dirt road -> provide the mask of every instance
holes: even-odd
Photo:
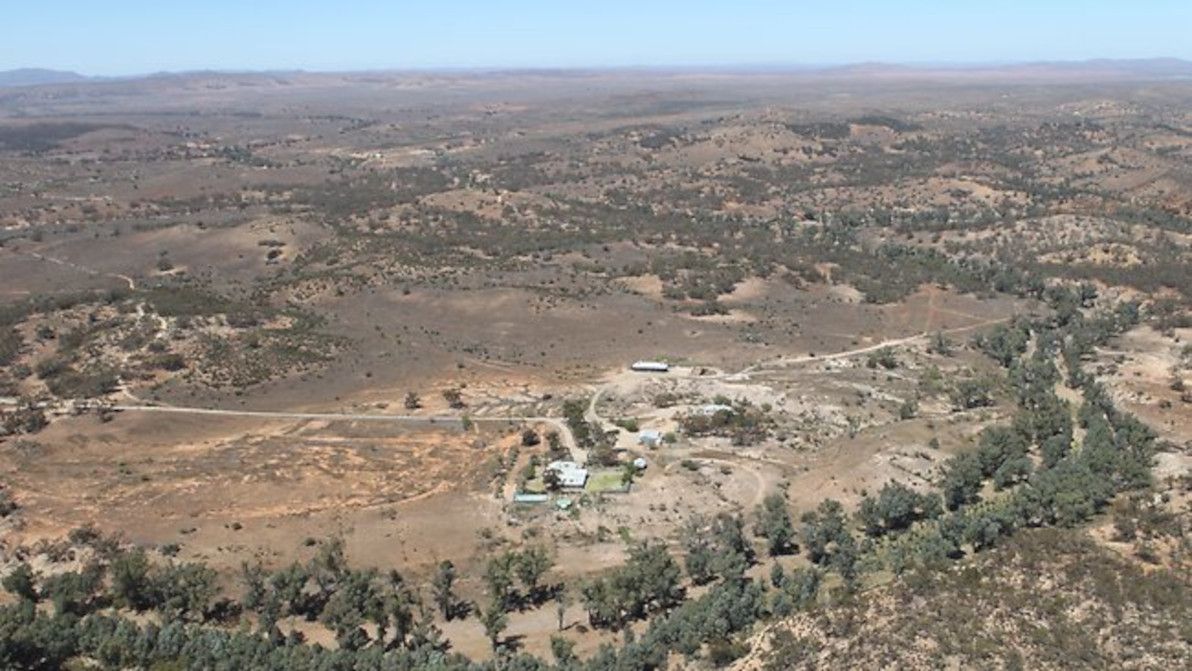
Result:
[[[923,340],[935,334],[952,335],[1009,321],[1009,317],[984,321],[966,326],[937,331],[925,331],[914,335],[885,340],[875,344],[849,350],[822,355],[809,355],[798,357],[782,357],[757,363],[735,372],[723,372],[711,375],[696,375],[688,373],[685,378],[702,380],[732,380],[744,378],[751,374],[798,364],[822,362],[849,358],[874,352],[886,348],[906,345]],[[598,426],[607,431],[612,424],[598,412],[598,404],[601,397],[609,390],[631,376],[635,379],[644,377],[642,373],[626,372],[597,388],[590,399],[585,414],[585,420]]]
[[[923,340],[935,334],[951,335],[1010,321],[1009,317],[988,320],[966,326],[937,331],[925,331],[915,335],[886,340],[872,345],[845,351],[822,355],[808,355],[800,357],[780,358],[755,364],[735,373],[723,373],[712,376],[705,376],[706,379],[722,379],[748,375],[754,372],[804,363],[829,361],[848,358],[877,351],[885,348],[906,345]]]
[[[125,282],[130,290],[136,290],[136,283],[133,278],[127,275],[116,273],[109,273],[103,272],[65,260],[48,256],[35,252],[25,252],[13,251],[14,254],[23,254],[39,260],[70,268],[92,276],[103,277],[111,277]]]
[[[465,417],[450,415],[406,415],[355,413],[301,412],[234,410],[167,405],[119,404],[111,406],[112,410],[124,412],[141,412],[223,416],[232,417],[253,417],[267,419],[319,420],[338,421],[374,421],[434,425],[464,426]],[[566,423],[562,419],[547,417],[512,416],[468,418],[471,423],[486,423],[505,422],[550,424],[558,431],[565,446],[574,451],[577,447],[574,437]]]

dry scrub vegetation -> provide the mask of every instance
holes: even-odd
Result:
[[[0,90],[0,658],[2,668],[573,669],[904,667],[913,668],[1174,668],[1188,657],[1192,295],[1192,88],[1182,79],[1059,71],[1034,73],[678,75],[661,73],[196,75]],[[588,480],[565,487],[559,460],[586,463]],[[666,361],[665,375],[626,370],[641,359]]]

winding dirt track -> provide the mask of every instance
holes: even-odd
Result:
[[[942,330],[925,331],[914,335],[885,340],[875,344],[825,355],[809,355],[798,357],[783,357],[756,363],[736,372],[724,372],[703,376],[688,375],[687,377],[704,380],[731,380],[746,377],[753,373],[779,369],[787,366],[844,359],[873,352],[884,348],[906,345],[923,340],[937,333],[948,335],[969,331],[1009,321],[1010,317],[982,321],[965,326]],[[610,382],[596,389],[590,400],[585,413],[585,420],[605,427],[609,422],[598,413],[597,406],[601,396],[616,383]]]
[[[129,404],[118,404],[109,407],[117,411],[208,415],[232,417],[248,417],[274,419],[345,421],[372,421],[464,427],[464,417],[452,415],[405,415],[358,413],[301,412],[234,410],[167,405]],[[518,422],[551,424],[559,432],[565,445],[574,451],[577,447],[574,437],[566,423],[560,418],[524,416],[487,416],[467,419],[472,423]]]
[[[755,372],[784,367],[790,365],[843,359],[880,350],[884,348],[905,345],[925,339],[937,333],[949,335],[968,331],[1010,321],[1010,317],[988,320],[966,326],[936,331],[926,331],[910,336],[887,340],[860,348],[824,355],[811,355],[789,358],[780,358],[752,365],[736,373],[723,373],[712,376],[705,376],[706,379],[714,379],[729,378],[745,375]]]
[[[36,252],[22,252],[14,251],[13,254],[22,254],[43,261],[70,268],[84,273],[88,275],[100,277],[111,277],[125,282],[130,290],[136,290],[136,281],[130,276],[117,273],[108,273],[96,270],[92,268],[61,259],[40,254]]]

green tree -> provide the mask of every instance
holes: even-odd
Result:
[[[333,592],[338,584],[350,571],[346,558],[343,538],[334,537],[322,543],[310,563],[308,574],[314,581],[321,593],[328,595]]]
[[[279,605],[281,614],[307,615],[313,617],[318,615],[318,611],[313,611],[307,608],[308,601],[305,597],[304,590],[308,582],[309,573],[306,567],[295,562],[287,567],[272,574],[269,578],[269,586]]]
[[[184,563],[166,567],[155,573],[153,589],[157,596],[159,609],[172,619],[184,619],[202,622],[206,619],[212,600],[218,592],[216,571],[205,565],[197,563]]]
[[[438,639],[439,632],[433,621],[431,610],[424,608],[418,596],[409,589],[400,573],[395,570],[390,570],[381,593],[381,614],[386,623],[384,628],[393,630],[392,648],[405,644],[410,647],[429,644]],[[419,611],[420,617],[415,618],[415,610]]]
[[[501,635],[508,626],[508,619],[505,606],[497,600],[493,600],[480,614],[480,621],[484,628],[486,636],[489,640],[491,648],[495,651],[499,648],[501,641]]]
[[[630,545],[629,558],[625,564],[592,581],[583,587],[581,593],[588,612],[590,623],[594,626],[620,626],[629,620],[641,618],[653,611],[666,609],[674,606],[681,600],[682,592],[679,581],[680,569],[661,543],[640,542]]]
[[[975,340],[978,347],[989,356],[997,361],[1004,367],[1010,367],[1026,349],[1030,339],[1030,325],[1024,321],[1017,321],[1009,325],[1003,324],[996,327],[988,334],[978,336]]]
[[[895,369],[899,366],[899,362],[892,348],[884,347],[869,354],[866,363],[867,367],[873,369],[879,367],[889,370]]]
[[[907,528],[916,521],[937,516],[942,512],[939,497],[935,494],[920,494],[899,482],[889,482],[884,485],[876,497],[864,497],[855,515],[867,534],[874,537],[883,535],[891,531],[899,531]]]
[[[553,469],[545,469],[542,474],[543,483],[546,490],[552,492],[558,492],[562,487],[562,480],[557,470]]]
[[[22,600],[35,604],[39,598],[37,590],[37,578],[35,573],[27,562],[21,561],[0,583],[5,590]]]
[[[948,509],[953,510],[976,499],[982,483],[982,462],[976,454],[971,452],[967,452],[951,457],[944,465],[941,483],[941,489],[945,504]]]
[[[814,567],[806,567],[796,569],[787,575],[780,590],[790,597],[794,608],[799,609],[807,608],[814,603],[817,598],[823,575],[821,571]]]
[[[554,559],[542,545],[531,545],[518,554],[514,569],[528,597],[532,602],[536,603],[541,593],[541,580],[554,564]]]
[[[453,563],[448,560],[443,560],[438,566],[432,581],[432,599],[445,620],[450,621],[454,616],[456,600],[454,593],[454,585],[457,578],[456,570]]]
[[[1070,453],[1072,444],[1072,434],[1058,434],[1049,437],[1042,441],[1039,447],[1040,453],[1045,467],[1050,468],[1056,465]]]
[[[711,531],[715,546],[715,551],[712,562],[712,571],[724,580],[740,579],[754,560],[754,553],[744,533],[744,522],[740,516],[720,513],[713,520]]]
[[[633,482],[638,473],[637,467],[631,462],[622,465],[621,470],[621,485],[627,489]]]
[[[1019,432],[1007,427],[988,427],[981,432],[976,455],[979,459],[983,477],[990,477],[1007,461],[1026,455],[1028,448],[1025,438]]]
[[[696,514],[691,516],[685,524],[682,536],[682,541],[685,552],[684,563],[687,573],[695,584],[704,584],[712,579],[712,566],[714,554],[712,537],[707,533],[708,525],[707,520],[701,515]]]
[[[453,388],[442,390],[442,395],[444,399],[452,409],[461,409],[467,406],[463,400],[462,391],[458,388]]]
[[[954,351],[954,345],[946,335],[940,331],[936,331],[933,335],[928,345],[928,352],[934,353],[944,356],[951,356]]]
[[[556,634],[551,636],[550,641],[551,652],[557,666],[561,668],[566,668],[578,660],[574,651],[575,646],[575,642],[562,636]]]
[[[96,606],[96,598],[103,584],[104,570],[100,565],[91,562],[80,570],[60,573],[42,580],[41,593],[52,601],[56,614],[82,616],[88,614]]]
[[[141,548],[120,553],[111,563],[110,567],[112,596],[115,603],[120,606],[134,609],[140,611],[153,607],[156,601],[153,582],[150,576],[150,568],[146,552]]]
[[[790,513],[786,497],[781,493],[775,492],[765,497],[757,510],[757,534],[768,541],[768,551],[771,556],[778,556],[790,552],[795,535],[794,525]]]
[[[961,410],[965,410],[995,405],[992,393],[992,384],[986,379],[971,379],[969,380],[962,380],[957,383],[951,395],[951,400],[954,407]]]
[[[815,510],[804,513],[801,518],[801,536],[810,560],[817,564],[825,563],[831,556],[839,544],[847,537],[851,540],[851,536],[848,531],[843,507],[839,502],[832,499],[824,499]]]
[[[909,420],[918,416],[919,412],[919,401],[915,398],[908,398],[899,406],[898,415],[900,420]]]
[[[367,645],[370,639],[362,626],[368,621],[376,622],[381,628],[382,637],[387,620],[384,616],[384,603],[377,585],[377,574],[375,570],[347,571],[322,610],[319,620],[333,632],[340,647],[347,650],[357,650]]]
[[[245,609],[255,611],[262,609],[271,595],[266,582],[268,574],[260,564],[250,564],[244,561],[241,566],[241,580],[244,586],[244,596],[241,601]]]
[[[509,552],[505,552],[490,559],[487,564],[484,576],[490,598],[496,603],[507,609],[511,607],[517,595],[513,589],[514,580],[513,573],[517,558],[516,554]]]

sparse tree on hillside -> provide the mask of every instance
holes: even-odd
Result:
[[[892,531],[899,531],[907,528],[917,520],[937,517],[942,511],[938,495],[933,493],[921,494],[898,482],[890,482],[883,486],[876,497],[864,497],[858,510],[856,516],[868,535],[877,537]]]
[[[111,592],[114,600],[118,605],[140,611],[152,607],[155,601],[153,592],[148,559],[144,550],[139,547],[130,551],[123,552],[111,562],[110,570],[111,576]]]
[[[981,461],[974,452],[966,452],[954,456],[945,461],[941,485],[942,493],[946,507],[951,510],[974,500],[980,490],[982,482],[982,474]]]
[[[816,510],[804,513],[801,518],[802,525],[801,530],[802,539],[810,560],[814,563],[824,563],[831,559],[840,547],[852,541],[852,537],[848,530],[843,506],[835,500],[826,499],[819,504]]]
[[[702,515],[693,515],[686,522],[682,536],[684,549],[686,553],[684,560],[686,570],[690,578],[697,584],[703,584],[712,579],[713,544],[707,532],[707,521]]]
[[[456,600],[454,593],[454,585],[457,577],[454,565],[451,561],[445,560],[440,563],[432,580],[432,599],[444,618],[449,621],[453,619]]]
[[[507,609],[512,605],[515,595],[513,588],[513,572],[517,557],[515,553],[505,552],[490,559],[487,564],[484,577],[490,597],[494,603],[498,604]]]
[[[991,383],[982,379],[973,379],[959,381],[951,394],[951,400],[955,408],[959,410],[967,410],[975,408],[993,406],[994,402]]]
[[[786,498],[783,494],[776,492],[767,496],[757,510],[757,534],[768,540],[768,549],[771,556],[777,556],[789,552],[795,533],[794,527]]]
[[[377,622],[383,625],[385,621],[383,617],[383,602],[376,583],[377,575],[375,569],[366,571],[350,571],[344,576],[333,595],[327,602],[320,616],[320,621],[332,630],[340,647],[347,650],[356,650],[365,646],[370,640],[363,627],[367,621]]]
[[[20,562],[0,583],[4,589],[21,600],[33,603],[37,602],[39,597],[36,586],[37,582],[36,574],[27,562]]]
[[[449,388],[442,391],[442,396],[447,402],[450,408],[455,409],[463,409],[466,405],[463,400],[462,391],[458,388]]]
[[[501,635],[508,626],[508,618],[505,607],[495,598],[480,614],[480,619],[493,652],[499,648],[501,641]]]
[[[404,401],[404,407],[408,410],[416,410],[421,408],[421,401],[419,395],[415,392],[411,391],[406,394]]]
[[[266,583],[267,573],[260,564],[250,564],[244,561],[241,566],[241,577],[244,587],[244,595],[240,602],[246,610],[257,611],[264,606],[269,595]]]
[[[928,346],[928,352],[938,354],[944,356],[951,356],[954,351],[954,346],[950,339],[942,332],[937,331],[932,337]]]
[[[55,613],[59,615],[69,614],[81,617],[91,612],[95,607],[97,597],[102,587],[105,568],[95,563],[91,563],[79,570],[60,573],[46,578],[42,581],[41,594],[52,601]]]
[[[158,608],[173,619],[200,622],[206,621],[211,603],[218,592],[216,572],[205,564],[195,563],[187,563],[167,566],[154,574],[154,594],[158,600]]]
[[[546,549],[540,545],[532,545],[516,555],[516,563],[514,569],[530,601],[536,603],[540,595],[541,585],[541,580],[554,564],[554,560]]]
[[[558,668],[567,668],[576,661],[576,656],[574,650],[575,642],[558,635],[552,635],[550,641],[551,652]]]
[[[917,399],[913,398],[908,398],[899,406],[898,415],[900,420],[909,420],[918,416],[919,412],[919,404]]]
[[[794,607],[798,609],[804,608],[814,603],[818,595],[822,577],[822,572],[814,567],[797,568],[785,578],[782,587],[782,591],[791,597]]]
[[[557,629],[563,632],[567,609],[571,602],[571,597],[569,592],[565,586],[561,586],[555,593],[555,598],[557,621]]]

